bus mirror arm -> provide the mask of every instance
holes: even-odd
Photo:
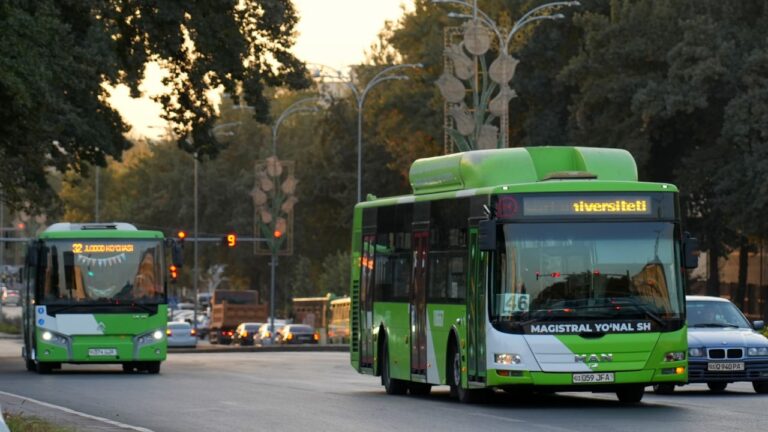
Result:
[[[698,240],[690,235],[687,231],[684,235],[683,244],[683,257],[684,267],[687,269],[694,269],[698,267],[698,256],[699,258]]]

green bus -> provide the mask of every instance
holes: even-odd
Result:
[[[151,374],[159,373],[161,363],[166,357],[167,292],[165,269],[166,248],[170,246],[175,266],[181,264],[180,246],[172,239],[167,242],[160,231],[143,231],[128,223],[56,223],[47,228],[39,237],[30,242],[26,255],[24,298],[22,314],[24,345],[22,351],[27,370],[48,373],[66,363],[96,364],[100,363],[121,364],[125,372],[145,371]]]
[[[495,389],[520,394],[532,391],[574,391],[615,392],[621,402],[640,402],[646,386],[687,382],[687,332],[685,323],[684,268],[696,267],[696,242],[681,230],[677,188],[670,184],[638,182],[636,162],[626,150],[570,147],[538,147],[474,151],[418,160],[409,169],[413,195],[368,200],[357,204],[354,210],[351,281],[351,365],[360,373],[379,376],[388,394],[428,394],[434,385],[449,385],[453,396],[464,402],[480,401]]]

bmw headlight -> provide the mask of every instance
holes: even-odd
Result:
[[[748,348],[747,352],[748,356],[768,356],[768,347],[750,347],[752,348]]]
[[[703,357],[704,355],[704,349],[702,348],[689,348],[688,352],[690,357]]]

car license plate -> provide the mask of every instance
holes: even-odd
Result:
[[[117,350],[114,348],[93,348],[88,350],[88,355],[91,356],[117,356]]]
[[[710,362],[707,366],[707,371],[741,371],[745,370],[745,362]]]
[[[574,373],[572,376],[573,383],[610,383],[614,382],[614,373]]]

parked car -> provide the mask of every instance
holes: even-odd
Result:
[[[275,335],[275,341],[277,341],[282,331],[286,324],[284,322],[279,322],[275,319],[274,328],[272,330],[269,323],[263,324],[259,329],[258,333],[254,337],[254,343],[262,345],[269,345],[272,343],[271,338],[273,332]]]
[[[169,322],[167,326],[166,332],[168,347],[196,347],[198,338],[197,337],[196,330],[187,322]]]
[[[688,335],[689,383],[706,383],[712,392],[722,392],[729,383],[740,381],[751,381],[755,392],[762,394],[768,393],[768,339],[757,331],[764,328],[764,321],[749,322],[739,309],[729,300],[717,297],[697,296],[686,296]],[[665,384],[653,386],[657,393],[670,393],[675,389],[674,385]]]
[[[311,325],[303,324],[291,324],[285,326],[277,339],[277,342],[283,344],[317,344],[319,340],[319,335]]]
[[[254,335],[258,334],[258,332],[263,323],[255,323],[252,322],[248,323],[243,323],[239,324],[235,331],[233,339],[233,343],[245,346],[246,345],[254,345]]]
[[[2,305],[13,305],[18,306],[21,300],[19,291],[11,289],[4,289],[2,292]]]

